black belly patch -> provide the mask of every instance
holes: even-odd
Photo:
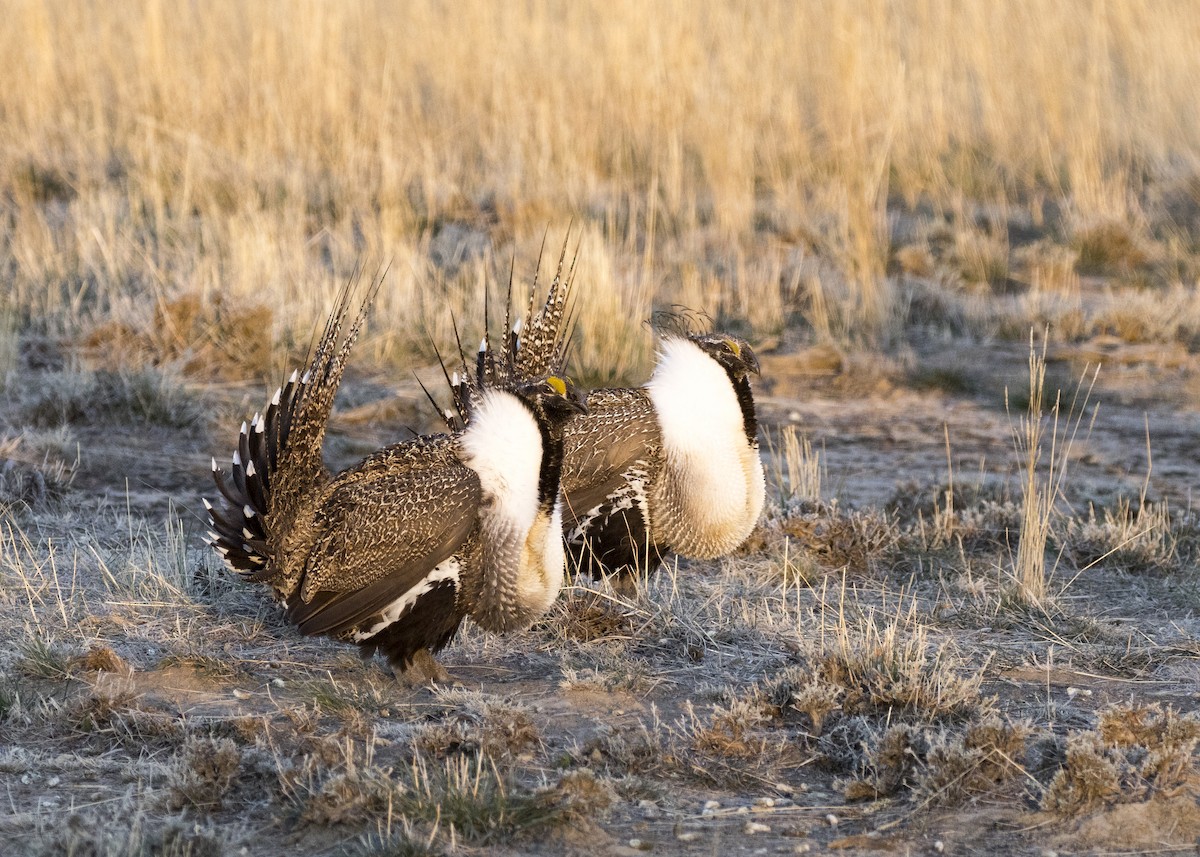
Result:
[[[567,546],[572,565],[576,572],[586,572],[595,578],[615,573],[623,577],[652,568],[660,562],[660,550],[653,545],[647,522],[646,499],[642,480],[635,478],[625,483],[602,503],[579,517],[575,526],[567,535]]]
[[[445,580],[437,583],[427,592],[418,597],[414,604],[396,620],[369,638],[358,643],[363,657],[369,657],[379,650],[394,667],[406,669],[416,651],[424,647],[435,653],[445,647],[453,638],[465,615],[457,608],[457,587],[455,581]],[[379,617],[362,624],[369,628]]]

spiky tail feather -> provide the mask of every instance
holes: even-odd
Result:
[[[295,370],[287,382],[276,391],[264,414],[256,414],[248,426],[244,421],[228,472],[212,461],[213,478],[221,496],[220,509],[204,499],[211,526],[209,543],[220,553],[231,568],[249,580],[270,581],[273,574],[272,561],[291,526],[305,496],[327,478],[323,464],[322,447],[328,419],[347,361],[383,279],[381,274],[370,286],[344,339],[341,335],[347,319],[357,277],[352,278],[340,293],[316,347],[302,374]]]

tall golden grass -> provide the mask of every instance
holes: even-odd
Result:
[[[1143,186],[1155,176],[1192,174],[1200,157],[1200,111],[1195,110],[1195,81],[1200,80],[1200,8],[1190,2],[1071,0],[995,4],[986,0],[869,0],[823,3],[651,0],[460,2],[161,0],[114,4],[72,0],[0,0],[0,210],[0,268],[18,310],[69,327],[114,314],[149,322],[153,302],[184,292],[260,301],[274,309],[277,333],[306,332],[355,263],[392,262],[392,280],[378,307],[386,331],[404,331],[434,316],[422,294],[477,300],[483,279],[515,253],[519,273],[529,273],[544,231],[583,222],[597,301],[619,307],[631,326],[617,337],[633,341],[646,308],[685,297],[725,320],[773,333],[787,312],[819,311],[818,326],[853,340],[874,341],[895,323],[898,301],[888,278],[889,202],[960,213],[969,202],[1028,209],[1036,222],[1049,202],[1079,223],[1142,223]],[[450,269],[430,262],[430,241],[451,221],[482,231],[492,252]],[[379,356],[411,346],[406,333],[395,333]]]

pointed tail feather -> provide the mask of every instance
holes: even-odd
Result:
[[[356,315],[343,336],[357,279],[353,277],[340,293],[319,340],[302,373],[295,371],[276,392],[263,414],[256,414],[249,424],[243,423],[228,471],[212,461],[213,478],[221,498],[220,508],[205,500],[212,529],[209,541],[231,568],[250,580],[270,580],[276,549],[291,528],[304,497],[325,478],[321,447],[335,396],[352,349],[383,279],[382,275],[370,282]]]

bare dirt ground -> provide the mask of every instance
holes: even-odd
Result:
[[[650,576],[632,600],[580,581],[533,630],[498,639],[468,628],[442,656],[454,686],[408,689],[343,645],[298,637],[261,592],[230,579],[200,541],[210,453],[223,454],[265,390],[193,387],[173,392],[150,419],[87,402],[67,423],[38,409],[61,378],[27,367],[7,394],[0,607],[5,645],[0,660],[0,831],[14,854],[759,854],[786,853],[1107,854],[1192,852],[1200,835],[1196,759],[1200,651],[1196,559],[1200,536],[1190,505],[1200,433],[1199,360],[1098,343],[1050,353],[1048,388],[1072,392],[1090,357],[1106,358],[1072,449],[1047,555],[1051,595],[1034,607],[1013,596],[1023,474],[1012,436],[1028,396],[1027,346],[1010,343],[937,345],[889,364],[829,366],[806,351],[764,355],[759,397],[774,486],[764,525],[740,554],[717,563],[679,563]],[[409,381],[352,377],[328,447],[337,466],[430,424]],[[819,498],[786,484],[785,426],[812,444],[791,466],[819,475]]]

